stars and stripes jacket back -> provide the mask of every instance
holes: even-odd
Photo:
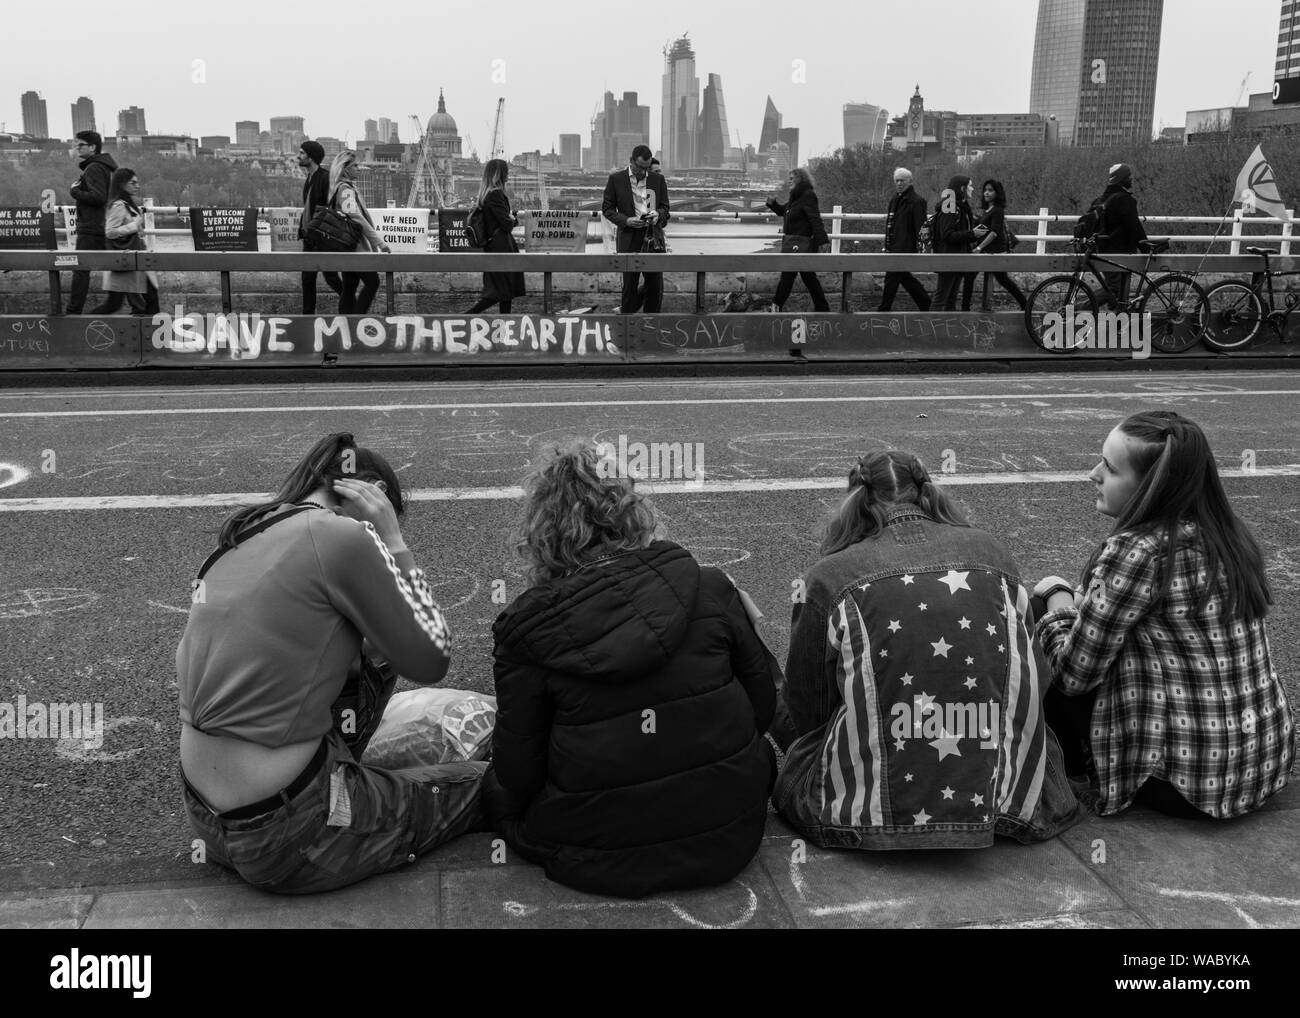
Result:
[[[1043,719],[1042,699],[1050,676],[1029,622],[1029,598],[1012,557],[1001,544],[982,530],[935,523],[915,507],[892,509],[882,533],[818,561],[796,591],[784,696],[799,736],[791,746],[773,798],[786,820],[821,846],[882,849],[983,847],[999,833],[1024,841],[1049,839],[1086,815],[1065,778],[1059,747]]]

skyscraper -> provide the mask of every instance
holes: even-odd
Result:
[[[662,83],[661,158],[665,171],[672,172],[697,165],[699,160],[699,132],[700,86],[695,70],[695,56],[687,37],[683,36],[664,49],[665,65]]]
[[[71,105],[71,116],[73,128],[73,134],[83,131],[95,131],[94,105],[92,100],[83,96]]]
[[[380,138],[378,131],[378,122],[374,119],[366,119],[364,122],[364,141],[369,142],[378,142]]]
[[[1149,139],[1151,135],[1164,0],[1039,0],[1031,79],[1030,112],[1058,118],[1060,143],[1095,147]]]
[[[612,91],[606,91],[603,98],[603,109],[593,118],[590,168],[609,170],[626,165],[635,146],[649,143],[650,113],[649,105],[638,104],[638,92],[624,92],[621,100],[615,101]]]
[[[236,144],[240,146],[258,146],[260,137],[260,121],[238,121],[236,125]]]
[[[381,143],[388,144],[394,142],[394,137],[397,133],[397,126],[391,118],[384,117],[380,117],[377,124],[378,134],[378,138]]]
[[[766,154],[772,145],[778,141],[783,118],[768,95],[759,141],[759,154]]]
[[[782,128],[778,132],[778,140],[787,146],[791,168],[799,166],[799,128]]]
[[[581,165],[581,136],[577,134],[560,134],[559,138],[560,146],[560,158],[561,166],[566,169],[578,169]]]
[[[850,148],[863,144],[874,150],[881,150],[888,134],[889,119],[887,110],[869,103],[846,103],[843,108],[844,148]]]
[[[718,74],[708,74],[708,83],[704,88],[700,130],[698,165],[709,167],[722,167],[726,161],[730,145],[729,132],[721,79]]]
[[[22,95],[21,100],[23,123],[23,133],[36,138],[49,138],[46,102],[36,91],[28,91]]]
[[[144,109],[137,106],[132,106],[118,112],[118,135],[147,135]]]

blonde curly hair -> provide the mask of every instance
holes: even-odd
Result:
[[[655,511],[648,499],[636,492],[632,478],[613,476],[607,459],[595,442],[582,437],[548,448],[523,481],[525,495],[514,551],[527,565],[528,580],[535,585],[570,574],[596,558],[647,547],[659,535]]]

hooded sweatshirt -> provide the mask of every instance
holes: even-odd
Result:
[[[106,153],[91,155],[79,164],[82,175],[79,181],[69,190],[76,203],[77,221],[77,233],[104,237],[107,201],[113,172],[118,168],[114,158]]]
[[[941,197],[936,222],[934,249],[936,253],[969,253],[975,240],[973,214],[966,195],[966,187],[972,181],[969,176],[957,175],[950,179],[947,189]],[[949,191],[954,195],[956,211],[951,213],[943,211]]]
[[[486,804],[495,826],[521,855],[543,865],[550,878],[586,892],[630,897],[730,880],[749,863],[761,843],[776,764],[764,733],[773,719],[776,696],[769,655],[753,630],[733,583],[719,569],[703,568],[682,547],[661,540],[644,549],[608,558],[523,593],[495,622],[495,675],[498,710]]]

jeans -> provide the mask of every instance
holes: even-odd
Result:
[[[623,273],[623,284],[620,308],[621,313],[628,314],[642,310],[650,315],[661,312],[663,293],[663,273]],[[636,247],[631,249],[629,253],[640,251],[645,240],[646,230],[634,231],[640,236],[636,238]],[[644,278],[644,290],[638,291],[638,281]]]
[[[379,285],[379,275],[375,272],[342,272],[339,308],[339,314],[364,314],[368,312]],[[356,289],[361,286],[359,294]]]
[[[248,809],[218,812],[210,808],[181,774],[185,807],[193,831],[203,840],[208,860],[233,870],[252,885],[274,893],[303,894],[336,889],[414,861],[416,857],[461,834],[489,830],[482,804],[483,782],[489,763],[459,762],[386,770],[356,762],[375,730],[397,679],[390,665],[361,661],[360,673],[350,677],[332,711],[336,719],[354,709],[355,731],[347,734],[335,726],[327,735],[315,761],[317,769],[298,791],[281,790],[278,804],[252,817],[242,816]]]
[[[912,299],[920,311],[928,311],[931,307],[931,301],[923,286],[915,276],[907,272],[887,272],[884,278],[882,300],[878,310],[882,312],[890,311],[900,285]]]
[[[72,272],[71,290],[66,310],[66,314],[81,314],[89,291],[90,279],[90,270]],[[76,251],[102,251],[107,249],[105,236],[77,233]]]
[[[933,303],[935,310],[956,311],[957,291],[960,283],[962,293],[962,311],[971,310],[975,273],[938,273],[938,281]]]
[[[104,303],[93,310],[95,314],[112,314],[120,310],[124,302],[129,304],[133,315],[141,316],[158,314],[160,310],[158,290],[152,282],[148,282],[146,292],[142,294],[113,291],[108,292]]]
[[[786,272],[781,274],[777,289],[774,298],[774,302],[779,309],[783,308],[792,291],[796,274],[803,281],[813,302],[814,310],[818,312],[828,312],[830,307],[820,282],[815,272]]]
[[[317,287],[316,280],[318,272],[302,272],[303,314],[315,314]],[[342,288],[342,280],[340,274],[331,272],[321,272],[326,284],[335,294],[341,294]]]

